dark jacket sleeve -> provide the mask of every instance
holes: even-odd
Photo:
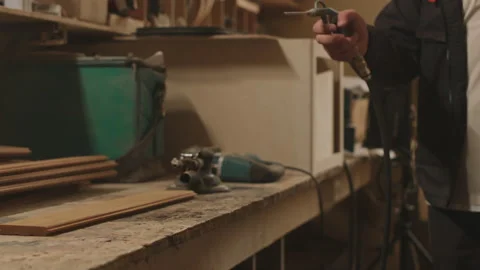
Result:
[[[381,82],[386,86],[394,86],[400,84],[404,84],[409,82],[418,75],[419,68],[418,59],[419,50],[418,41],[416,37],[416,30],[419,18],[420,0],[393,0],[382,10],[376,19],[375,26],[368,26],[369,36],[369,40],[368,49],[365,58],[372,72],[372,76],[377,82]]]

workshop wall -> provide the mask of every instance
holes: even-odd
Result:
[[[195,39],[195,48],[185,39],[150,38],[128,42],[114,42],[108,43],[64,46],[64,50],[75,52],[96,53],[103,55],[125,55],[132,53],[136,56],[144,58],[158,51],[163,51],[168,69],[167,98],[166,102],[167,116],[165,123],[165,160],[169,160],[185,148],[194,145],[217,145],[225,152],[254,153],[268,160],[276,160],[285,164],[319,172],[325,168],[341,164],[343,160],[342,141],[343,97],[339,73],[343,73],[343,66],[322,57],[321,48],[313,51],[313,43],[310,39],[278,40],[269,38],[203,39]]]

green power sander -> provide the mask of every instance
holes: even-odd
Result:
[[[181,171],[178,180],[169,188],[174,189],[190,189],[199,194],[221,192],[227,192],[231,190],[222,182],[253,183],[267,183],[279,180],[285,174],[285,167],[278,163],[263,161],[258,156],[251,154],[246,154],[242,155],[236,154],[223,154],[219,148],[213,147],[199,147],[195,146],[187,149],[182,152],[178,158],[174,158],[171,162],[172,166]]]

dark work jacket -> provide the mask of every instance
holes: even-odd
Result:
[[[416,154],[417,178],[428,200],[433,206],[448,207],[455,185],[455,180],[460,168],[465,140],[467,119],[467,103],[466,92],[468,81],[468,69],[466,35],[466,29],[464,23],[462,0],[396,0],[389,3],[381,12],[375,22],[375,26],[369,26],[369,46],[365,58],[372,71],[372,78],[386,86],[393,86],[406,83],[419,76],[418,119],[418,146]]]

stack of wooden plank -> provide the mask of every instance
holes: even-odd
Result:
[[[118,174],[115,169],[117,163],[108,159],[106,156],[83,156],[79,157],[71,157],[47,160],[35,161],[24,161],[0,164],[0,196],[34,190],[59,186],[88,183],[92,180],[105,179],[114,177]],[[25,148],[22,152],[17,148],[16,151],[9,151],[8,154],[17,153],[26,153]],[[0,158],[2,154],[2,149],[0,146]],[[4,154],[8,151],[3,151]],[[8,150],[15,150],[13,148]]]
[[[11,163],[20,162],[25,160],[29,158],[31,154],[31,150],[29,148],[10,146],[0,146],[0,164]]]

